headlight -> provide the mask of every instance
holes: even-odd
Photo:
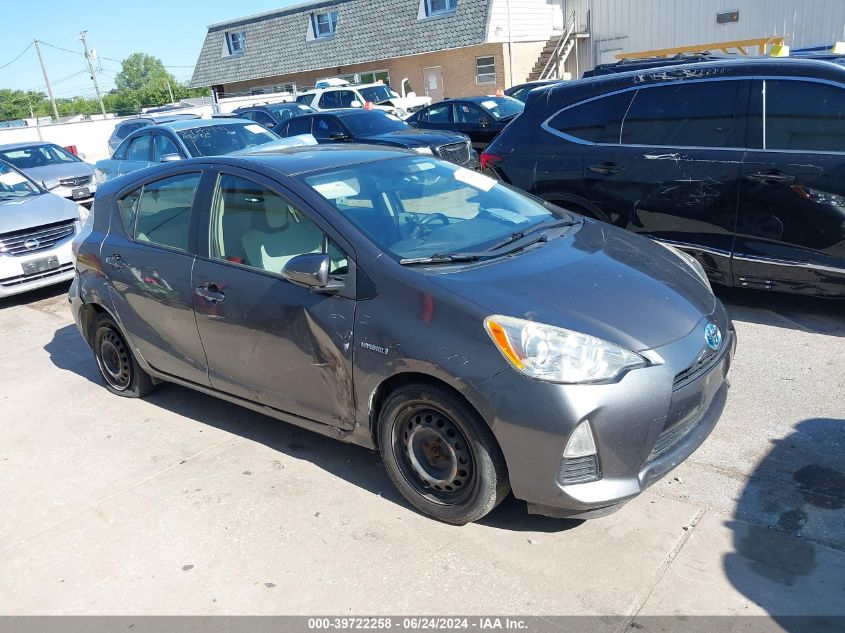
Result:
[[[107,174],[101,169],[97,168],[95,171],[95,179],[97,184],[101,184],[107,181]]]
[[[433,151],[428,147],[414,147],[413,151],[420,154],[432,155]]]
[[[657,242],[661,245],[672,252],[685,262],[701,280],[712,294],[712,288],[706,273],[702,266],[695,258],[683,251],[673,246],[662,242]]]
[[[527,376],[551,382],[568,384],[604,382],[612,380],[627,370],[648,365],[648,361],[638,354],[600,339],[574,331],[512,317],[494,315],[485,319],[484,326],[491,338],[505,358],[518,370]]]

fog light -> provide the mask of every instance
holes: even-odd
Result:
[[[572,434],[566,446],[563,456],[570,459],[592,455],[597,453],[595,444],[589,421],[583,421],[575,430]]]

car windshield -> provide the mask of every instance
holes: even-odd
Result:
[[[377,104],[391,99],[397,96],[388,86],[384,85],[375,86],[358,89],[360,93],[364,98],[365,100]]]
[[[382,134],[399,131],[403,131],[411,129],[409,125],[397,117],[385,112],[372,110],[374,111],[357,111],[352,114],[341,116],[342,120],[355,136],[368,136]]]
[[[0,151],[0,159],[4,160],[21,169],[27,169],[51,165],[80,162],[80,160],[68,151],[54,145],[35,145],[37,146],[22,147]]]
[[[522,113],[524,109],[524,103],[516,99],[509,97],[491,97],[478,104],[497,120],[501,120],[510,118]]]
[[[6,164],[0,162],[0,200],[5,201],[29,197],[30,196],[38,195],[40,191],[36,185],[23,175]]]
[[[279,136],[256,123],[239,123],[234,123],[210,125],[180,130],[176,132],[193,157],[223,155],[279,140]]]
[[[316,110],[309,106],[301,104],[284,104],[282,105],[267,107],[276,117],[279,122],[282,123],[293,117],[316,112]]]
[[[304,182],[319,194],[383,250],[397,260],[428,258],[436,255],[478,251],[538,225],[559,219],[546,206],[501,184],[485,175],[431,157],[408,157],[368,163],[303,177]]]

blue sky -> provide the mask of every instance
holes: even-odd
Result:
[[[130,3],[119,0],[3,0],[3,37],[0,46],[0,66],[6,65],[30,44],[34,38],[75,53],[70,53],[45,45],[41,47],[50,80],[56,97],[94,96],[93,85],[88,75],[79,34],[86,29],[89,46],[97,51],[102,69],[97,75],[103,91],[113,88],[115,75],[120,69],[119,62],[105,59],[121,60],[135,52],[143,52],[160,58],[174,76],[183,81],[189,80],[209,24],[301,3],[303,0],[248,0],[244,3],[233,0],[148,0],[138,3]],[[30,47],[20,59],[0,70],[0,88],[46,90],[34,47]]]

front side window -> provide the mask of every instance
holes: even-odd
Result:
[[[488,57],[480,57],[476,58],[476,80],[477,84],[492,84],[496,83],[496,76],[495,57],[490,56]]]
[[[0,158],[21,169],[27,169],[51,165],[81,162],[78,158],[66,150],[55,145],[40,145],[36,146],[7,150],[0,152]]]
[[[425,4],[425,12],[427,17],[447,14],[455,12],[457,7],[457,0],[424,0]]]
[[[11,167],[0,162],[0,200],[5,201],[28,197],[38,195],[40,191],[37,186],[22,174]]]
[[[765,80],[765,106],[766,112],[765,149],[778,150],[836,152],[845,152],[845,91],[839,87],[814,82],[781,80]],[[753,130],[762,127],[758,116],[752,122],[752,134],[757,137]],[[752,106],[752,112],[758,112],[760,108]]]
[[[154,137],[154,162],[161,162],[163,156],[168,155],[176,155],[181,156],[180,150],[170,137],[165,134],[159,134]]]
[[[316,140],[332,140],[333,137],[337,137],[345,134],[345,131],[339,122],[333,117],[327,116],[314,117],[313,130],[313,134]]]
[[[735,137],[735,114],[740,81],[708,81],[697,83],[683,83],[639,89],[636,94],[624,119],[621,132],[621,144],[626,145],[640,145],[670,147],[738,147],[744,144]]]
[[[356,112],[341,116],[343,123],[352,131],[354,135],[361,137],[407,130],[411,128],[409,125],[397,117],[384,111],[372,110],[374,111],[366,111]]]
[[[557,218],[546,206],[501,184],[485,175],[444,162],[422,157],[409,157],[361,164],[356,166],[302,177],[305,183],[325,199],[382,250],[396,259],[410,259],[446,253],[474,252],[493,245],[518,232]]]
[[[242,30],[237,32],[227,32],[226,34],[228,49],[230,55],[237,55],[245,53],[245,34]]]
[[[225,174],[220,176],[213,211],[210,252],[214,258],[280,275],[288,261],[297,255],[328,252],[332,259],[330,270],[331,274],[341,274],[347,265],[345,257],[331,242],[317,225],[288,201],[273,191],[257,183],[240,177]]]
[[[294,117],[288,124],[286,128],[286,136],[294,136],[307,134],[311,134],[312,128],[312,117]]]
[[[335,33],[338,17],[338,12],[324,12],[322,13],[312,13],[312,24],[314,32],[314,36],[318,38],[332,37]]]
[[[177,134],[193,157],[223,155],[272,142],[278,140],[278,136],[257,123],[229,123],[227,124],[216,124],[187,129],[179,130]]]
[[[130,141],[126,152],[125,159],[129,161],[137,161],[148,162],[150,159],[150,134],[145,132],[136,137]]]
[[[427,109],[420,117],[423,121],[431,123],[449,123],[450,119],[449,114],[450,104],[433,106]]]
[[[455,123],[468,124],[478,124],[484,115],[481,109],[471,104],[463,103],[459,103],[457,104],[453,104],[454,110],[454,119]]]
[[[134,238],[138,241],[151,243],[184,251],[188,251],[191,212],[195,194],[200,182],[201,173],[190,173],[170,177],[145,185],[138,200],[134,231]]]

